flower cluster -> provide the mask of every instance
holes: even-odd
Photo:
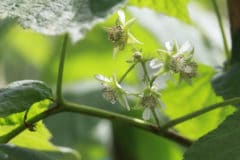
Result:
[[[137,97],[138,101],[137,106],[141,106],[144,110],[142,116],[144,120],[150,120],[153,116],[159,126],[160,120],[162,118],[160,109],[165,108],[165,105],[161,99],[161,95],[159,89],[156,85],[155,81],[161,74],[166,73],[177,74],[180,76],[180,80],[183,80],[191,84],[193,78],[197,76],[197,63],[193,59],[193,52],[194,50],[192,46],[189,42],[185,42],[180,48],[176,42],[165,42],[165,50],[159,49],[157,51],[157,56],[153,58],[146,58],[143,53],[142,49],[132,48],[132,55],[131,59],[126,62],[132,63],[128,70],[124,73],[119,82],[117,80],[116,76],[112,76],[110,79],[102,75],[96,75],[96,79],[102,83],[103,87],[103,92],[102,94],[104,98],[111,103],[114,104],[118,102],[125,108],[129,110],[131,109],[128,103],[128,96],[133,96]],[[118,11],[118,18],[115,26],[107,29],[108,33],[108,38],[112,41],[114,48],[114,57],[117,52],[124,49],[128,43],[133,43],[142,44],[130,33],[129,29],[134,20],[134,18],[126,22],[125,17],[123,11]],[[142,67],[143,79],[144,83],[144,89],[134,94],[127,91],[120,85],[129,72],[136,66]],[[151,76],[148,72],[147,64],[149,64],[151,68],[158,70]]]

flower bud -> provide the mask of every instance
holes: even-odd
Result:
[[[140,61],[142,58],[142,51],[141,50],[137,50],[133,52],[133,58],[135,62]]]

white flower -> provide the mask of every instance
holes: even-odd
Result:
[[[151,110],[148,106],[146,109],[145,107],[142,117],[144,120],[149,120],[151,117]]]
[[[146,108],[145,108],[143,112],[142,117],[144,120],[150,120],[151,118],[152,116],[153,118],[153,113],[151,112],[155,112],[155,114],[157,117],[156,118],[160,119],[158,120],[162,119],[161,115],[162,117],[162,114],[159,108],[157,107],[156,107],[152,109],[148,107]]]
[[[160,61],[156,58],[154,59],[153,59],[150,61],[149,66],[154,69],[161,68],[164,64],[165,63]]]
[[[103,98],[113,104],[115,104],[117,102],[117,98],[115,92],[112,88],[108,87],[104,87],[103,89],[103,93],[102,94]]]
[[[174,48],[174,44],[175,43],[169,41],[165,42],[165,48],[168,50],[166,51],[173,52]]]
[[[96,74],[98,75],[95,75],[95,78],[103,83],[109,83],[112,81],[110,79],[100,74]]]
[[[190,66],[185,66],[183,70],[185,71],[183,72],[190,73],[193,71],[193,68]]]
[[[136,19],[131,19],[127,21],[126,22],[125,13],[121,10],[120,10],[116,13],[118,14],[118,18],[115,26],[111,27],[112,28],[107,28],[108,35],[109,41],[110,39],[113,43],[114,47],[113,53],[113,57],[115,57],[118,52],[125,49],[126,44],[143,44],[132,34],[131,34],[129,29],[131,25],[132,25],[135,20]]]
[[[128,26],[128,28],[133,24],[136,19],[134,18],[131,19],[126,22],[125,14],[123,10],[118,10],[117,15],[118,13],[118,20],[120,23],[120,24],[123,28],[127,28]]]
[[[127,94],[126,91],[123,90],[121,86],[118,82],[116,78],[116,76],[114,76],[110,78],[108,78],[100,74],[99,74],[95,76],[96,79],[100,81],[103,86],[103,98],[113,104],[114,104],[118,101],[122,106],[128,110],[130,110],[130,106],[129,106],[126,94]]]
[[[159,73],[165,72],[176,73],[180,75],[180,79],[182,79],[186,81],[191,83],[191,79],[197,76],[197,64],[193,59],[193,55],[194,49],[190,42],[188,41],[187,41],[179,48],[177,43],[167,42],[166,41],[165,46],[166,50],[163,50],[159,49],[158,51],[159,57],[150,61],[150,67],[154,69],[159,68]]]
[[[186,41],[181,47],[178,51],[177,54],[185,54],[186,55],[187,54],[191,54],[191,56],[194,49],[192,45],[189,41]]]
[[[117,12],[118,16],[118,20],[120,21],[121,25],[123,25],[124,27],[125,23],[125,14],[122,10],[118,10]]]
[[[158,89],[157,87],[153,85],[151,88],[146,88],[140,102],[141,106],[145,108],[142,116],[144,120],[149,120],[152,114],[152,112],[155,112],[157,116],[160,116],[160,114],[157,114],[160,112],[159,107],[161,108],[165,108],[165,104],[162,102],[159,92],[158,94]]]

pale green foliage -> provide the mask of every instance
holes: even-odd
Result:
[[[55,35],[62,34],[66,32],[70,34],[73,41],[76,41],[84,37],[85,33],[90,29],[98,22],[102,21],[108,14],[112,13],[117,6],[125,0],[109,0],[105,1],[83,0],[54,0],[56,1],[48,0],[2,0],[0,3],[0,18],[10,18],[17,19],[22,26],[26,28],[30,28],[38,32],[49,35]]]
[[[23,119],[25,112],[24,110],[23,112],[19,113],[12,114],[6,117],[4,117],[0,118],[0,124],[1,128],[3,128],[0,133],[0,136],[2,136],[15,128],[20,124],[23,123]],[[42,100],[44,101],[37,102],[32,105],[31,105],[30,109],[28,113],[27,119],[29,119],[41,112],[48,109],[49,106],[51,101],[47,100]],[[36,133],[43,132],[44,135],[48,135],[48,139],[50,139],[51,138],[50,133],[46,130],[40,128],[43,128],[44,126],[41,121],[40,123],[38,123],[36,127],[38,132],[33,132]],[[27,134],[21,134],[21,136],[25,136],[26,137],[30,136],[31,133],[34,133],[32,132],[27,131],[23,133],[29,133]],[[14,141],[21,141],[26,138],[21,137],[23,138],[15,138]],[[29,146],[31,146],[31,144],[35,145],[33,144],[35,143],[30,143],[26,145]],[[39,147],[39,146],[40,145],[36,146]],[[40,130],[37,129],[39,128]],[[40,135],[39,137],[41,137]],[[1,141],[1,137],[0,139]]]
[[[188,5],[189,0],[129,0],[129,4],[132,5],[140,7],[147,7],[156,11],[163,13],[167,15],[176,17],[177,18],[186,22],[188,22],[190,21],[187,8],[187,3]]]
[[[209,83],[211,79],[215,72],[212,68],[203,65],[199,65],[199,72],[197,78],[193,80],[193,84],[194,85],[190,86],[184,83],[176,87],[176,84],[170,83],[167,88],[163,91],[162,96],[163,101],[165,102],[167,107],[164,111],[171,119],[174,119],[185,115],[186,114],[190,113],[202,108],[202,107],[206,106],[222,101],[221,97],[216,96]],[[175,127],[181,134],[186,136],[192,139],[196,139],[205,134],[216,127],[225,117],[227,115],[232,112],[231,108],[229,111],[225,110],[216,110],[193,119],[180,124]]]
[[[36,124],[36,130],[37,131],[33,132],[26,130],[16,137],[11,140],[10,143],[12,145],[0,145],[0,159],[6,157],[10,159],[14,157],[18,157],[20,159],[26,159],[30,156],[33,156],[42,159],[47,158],[52,160],[53,159],[57,159],[66,157],[69,158],[73,158],[70,160],[76,160],[79,155],[73,150],[69,148],[61,149],[61,147],[56,146],[49,141],[50,140],[52,136],[51,134],[42,122],[43,121],[41,121]],[[5,130],[1,130],[0,138],[0,142],[1,140],[2,136],[18,126],[19,124],[23,123],[23,119],[24,113],[25,112],[21,113],[14,114],[4,118],[0,118],[0,127]],[[28,119],[39,113],[47,109],[49,105],[50,101],[45,100],[34,104],[31,108],[28,115]]]

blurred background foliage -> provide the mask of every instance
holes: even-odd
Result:
[[[191,0],[188,6],[189,13],[191,20],[189,23],[185,23],[171,17],[166,16],[146,8],[126,7],[128,17],[136,17],[137,21],[130,30],[140,41],[144,42],[143,52],[146,56],[150,56],[155,53],[155,49],[160,48],[165,41],[170,40],[177,40],[180,44],[188,40],[192,42],[195,47],[195,57],[199,63],[204,64],[199,67],[199,76],[195,80],[192,86],[188,86],[184,84],[177,86],[176,83],[169,83],[163,90],[163,99],[167,107],[163,112],[170,118],[175,118],[198,109],[204,106],[221,101],[221,98],[216,96],[209,83],[212,77],[216,72],[217,68],[221,67],[224,61],[223,47],[220,33],[217,22],[210,3],[206,0]],[[45,120],[44,121],[47,127],[51,132],[53,136],[51,140],[54,144],[70,147],[76,149],[84,160],[153,160],[181,160],[185,149],[175,143],[119,122],[111,124],[109,121],[91,117],[69,113],[63,113]],[[94,27],[91,31],[87,33],[86,38],[73,45],[69,42],[65,67],[64,82],[64,91],[66,99],[85,104],[141,118],[141,110],[132,111],[127,113],[119,106],[110,104],[103,100],[100,92],[101,88],[94,79],[94,75],[99,73],[110,76],[115,72],[119,78],[125,72],[129,65],[126,61],[131,56],[131,50],[128,48],[114,59],[112,57],[113,48],[111,43],[107,38],[107,34],[103,28],[110,26],[115,23],[116,15],[113,15],[104,22]],[[60,44],[61,46],[62,36],[54,37],[50,37],[35,33],[29,30],[25,30],[18,26],[11,20],[0,21],[0,86],[2,87],[13,81],[25,79],[38,79],[44,81],[54,88],[56,81]],[[175,127],[176,131],[192,139],[196,139],[213,129],[229,114],[233,112],[233,108],[228,108],[217,110],[194,119]],[[137,69],[128,75],[126,81],[129,84],[133,85],[141,81],[141,72]],[[224,20],[225,28],[228,28],[228,22],[226,8],[225,0],[219,0]],[[228,37],[229,39],[229,32],[227,29]]]

